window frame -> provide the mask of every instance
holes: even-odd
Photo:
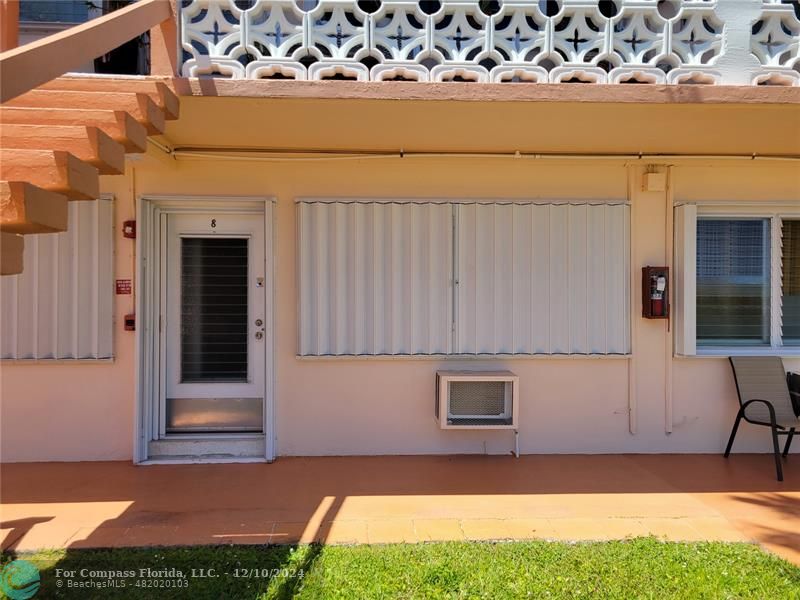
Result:
[[[751,203],[744,205],[718,204],[683,204],[695,207],[696,213],[693,217],[693,239],[690,244],[686,238],[689,232],[683,230],[681,239],[676,228],[676,241],[680,240],[681,246],[675,245],[675,264],[686,267],[688,262],[692,263],[691,273],[682,273],[677,276],[694,277],[694,283],[684,282],[678,286],[687,296],[690,292],[692,297],[676,298],[678,327],[682,332],[682,338],[676,339],[674,354],[678,356],[704,356],[713,357],[739,355],[762,355],[796,357],[800,355],[800,344],[783,345],[781,320],[782,293],[781,267],[782,257],[782,220],[800,220],[800,202],[793,204],[766,203],[762,206]],[[697,344],[696,309],[697,221],[704,218],[727,219],[769,219],[770,275],[770,334],[769,345],[756,345],[702,346]],[[686,339],[689,335],[688,327],[693,328],[692,339]],[[695,253],[692,257],[686,256],[689,252]],[[683,225],[687,219],[680,219]]]

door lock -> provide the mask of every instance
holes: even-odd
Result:
[[[255,337],[257,340],[261,340],[263,337],[263,331],[258,331],[255,333]]]
[[[258,327],[262,326],[263,324],[263,323],[262,319],[256,319],[255,321],[255,325]]]

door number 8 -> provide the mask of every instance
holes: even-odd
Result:
[[[211,222],[211,228],[216,228],[217,224],[216,219],[212,219]]]

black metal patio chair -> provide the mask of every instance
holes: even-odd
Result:
[[[788,454],[796,429],[800,429],[800,421],[793,408],[786,374],[780,357],[730,357],[739,400],[740,407],[724,455],[727,459],[730,453],[742,417],[749,423],[770,427],[773,444],[773,449],[778,481],[783,481],[782,460],[777,436],[786,435],[787,439],[782,455],[784,459]]]

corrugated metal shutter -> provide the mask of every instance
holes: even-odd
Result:
[[[300,355],[463,354],[623,354],[630,352],[629,247],[629,210],[626,204],[424,203],[332,202],[306,201],[299,204]],[[453,217],[458,235],[453,240]]]
[[[630,258],[629,209],[625,204],[491,204],[460,204],[458,211],[456,340],[454,347],[455,354],[624,354],[630,351],[628,278]]]
[[[445,354],[450,352],[451,329],[452,209],[449,204],[423,203],[327,202],[312,201],[299,204],[300,355],[350,355]]]
[[[69,207],[69,224],[66,233],[34,235],[25,237],[24,271],[21,275],[0,277],[0,356],[4,359],[100,359],[113,357],[113,203],[109,198],[91,202],[70,202]]]

